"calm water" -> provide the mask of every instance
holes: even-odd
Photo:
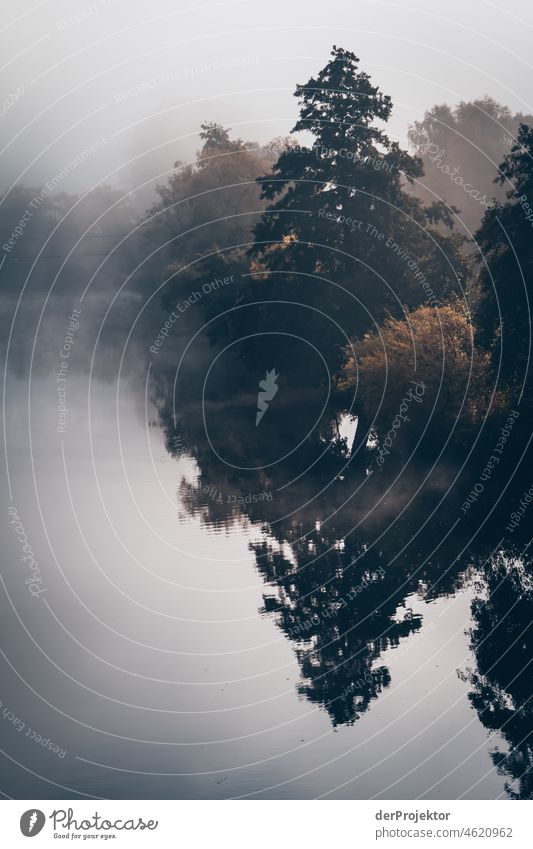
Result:
[[[330,509],[335,496],[329,491],[306,506],[301,491],[293,513],[276,478],[263,471],[240,487],[203,463],[198,444],[194,461],[177,438],[177,457],[169,454],[165,416],[131,392],[129,385],[91,384],[80,378],[70,384],[67,433],[58,434],[54,377],[32,384],[28,409],[27,384],[11,383],[7,438],[12,503],[5,487],[2,578],[6,595],[2,625],[3,791],[12,797],[297,798],[499,798],[514,793],[527,795],[527,718],[509,720],[516,691],[501,695],[501,673],[485,660],[484,649],[514,643],[530,620],[530,601],[509,573],[509,562],[495,557],[483,572],[474,552],[464,551],[457,533],[440,535],[438,550],[426,545],[434,532],[410,542],[431,511],[426,500],[396,533],[394,519],[404,506],[391,500],[380,508],[387,514],[387,536],[373,519],[346,534],[360,519],[352,504],[346,517]],[[24,580],[32,573],[21,560],[20,542],[7,510],[13,503],[40,570],[42,592],[34,598]],[[508,570],[503,612],[508,613],[514,591],[523,607],[499,635],[498,570]],[[227,436],[232,428],[220,412],[216,431]],[[508,669],[520,662],[512,651],[501,663]]]

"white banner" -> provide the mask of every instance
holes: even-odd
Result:
[[[230,846],[234,849],[270,849],[274,846],[332,847],[336,844],[356,849],[371,847],[459,847],[506,847],[514,849],[528,849],[532,846],[531,831],[531,802],[497,801],[380,802],[359,800],[353,801],[172,801],[135,800],[123,801],[10,801],[0,806],[1,844],[7,848],[28,846],[28,839],[36,838],[35,847],[59,846],[68,841],[83,845],[130,847],[199,847]]]

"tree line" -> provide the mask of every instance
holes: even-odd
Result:
[[[202,125],[203,145],[193,164],[179,163],[150,214],[150,238],[165,246],[164,304],[169,310],[200,281],[232,273],[238,281],[215,298],[205,298],[190,330],[205,323],[210,345],[230,346],[238,340],[239,363],[263,373],[272,367],[277,335],[283,334],[283,359],[291,361],[291,382],[320,393],[329,379],[333,404],[358,418],[354,449],[360,467],[367,468],[386,436],[409,384],[424,384],[423,404],[412,405],[410,425],[397,434],[398,457],[421,443],[434,453],[438,444],[461,445],[483,425],[497,426],[508,409],[519,404],[527,411],[531,405],[529,295],[532,277],[531,196],[533,173],[533,116],[515,115],[488,97],[456,107],[436,106],[409,130],[410,153],[388,137],[385,128],[393,109],[392,99],[375,86],[353,52],[334,46],[330,60],[315,77],[295,89],[300,115],[288,138],[263,146],[230,137],[230,131],[216,124]]]

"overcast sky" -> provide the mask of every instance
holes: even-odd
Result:
[[[2,187],[18,182],[41,184],[55,175],[84,148],[96,149],[61,185],[66,190],[80,190],[102,179],[125,187],[169,169],[177,158],[189,158],[198,145],[198,127],[204,119],[226,124],[243,138],[262,141],[288,133],[297,116],[297,100],[292,96],[296,82],[304,82],[325,63],[333,43],[354,51],[381,90],[392,96],[395,107],[389,134],[406,144],[406,128],[436,102],[454,103],[488,94],[517,111],[533,112],[533,5],[530,0],[467,0],[406,0],[329,0],[323,3],[312,0],[234,0],[212,3],[189,0],[34,0],[4,7],[0,38],[2,62]]]

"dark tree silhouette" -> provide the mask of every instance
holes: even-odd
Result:
[[[472,685],[470,699],[485,727],[491,731],[500,733],[509,746],[508,751],[503,750],[499,741],[494,745],[492,758],[499,771],[507,776],[506,789],[510,797],[516,799],[531,799],[533,795],[533,663],[532,659],[533,641],[532,615],[533,611],[533,595],[531,589],[531,560],[499,553],[485,568],[486,598],[477,598],[473,604],[474,626],[471,633],[472,647],[476,655],[477,668],[464,676]]]
[[[415,193],[427,203],[433,198],[433,193],[448,204],[457,207],[461,220],[472,234],[479,226],[486,209],[492,205],[493,195],[500,201],[505,200],[505,187],[494,186],[493,179],[498,165],[514,143],[521,123],[532,123],[533,116],[513,115],[510,109],[486,96],[471,102],[461,102],[454,109],[446,104],[436,105],[424,115],[422,120],[413,124],[408,133],[409,140],[416,155],[421,157],[424,165],[424,175],[415,187]]]
[[[516,143],[501,165],[496,182],[512,186],[507,192],[507,202],[496,204],[495,208],[487,212],[476,236],[482,251],[480,278],[483,297],[479,312],[479,328],[486,345],[491,348],[495,368],[501,368],[501,374],[508,387],[511,399],[519,394],[525,381],[527,388],[526,397],[531,404],[531,376],[530,357],[531,335],[531,307],[533,292],[533,129],[521,124]]]
[[[405,306],[413,308],[432,298],[438,300],[462,291],[465,269],[458,252],[460,242],[453,236],[445,237],[434,227],[437,221],[450,223],[446,210],[439,203],[426,210],[418,199],[405,191],[405,183],[422,174],[421,161],[404,152],[375,122],[389,120],[393,104],[358,67],[358,58],[351,52],[335,47],[327,65],[304,85],[297,86],[295,94],[300,99],[300,117],[292,132],[310,132],[315,138],[310,146],[292,145],[281,153],[271,175],[262,179],[262,196],[271,202],[255,229],[255,244],[251,252],[254,279],[242,298],[262,302],[242,324],[258,333],[270,331],[292,333],[296,330],[323,355],[331,372],[337,372],[343,360],[347,337],[359,337],[390,315],[401,316]],[[317,386],[325,379],[317,358],[312,362],[295,343],[293,357],[300,365],[301,381]],[[271,350],[254,340],[248,353],[250,361],[271,367]],[[364,409],[358,404],[359,423],[355,446],[364,449],[369,434]],[[366,462],[361,450],[361,465]]]

